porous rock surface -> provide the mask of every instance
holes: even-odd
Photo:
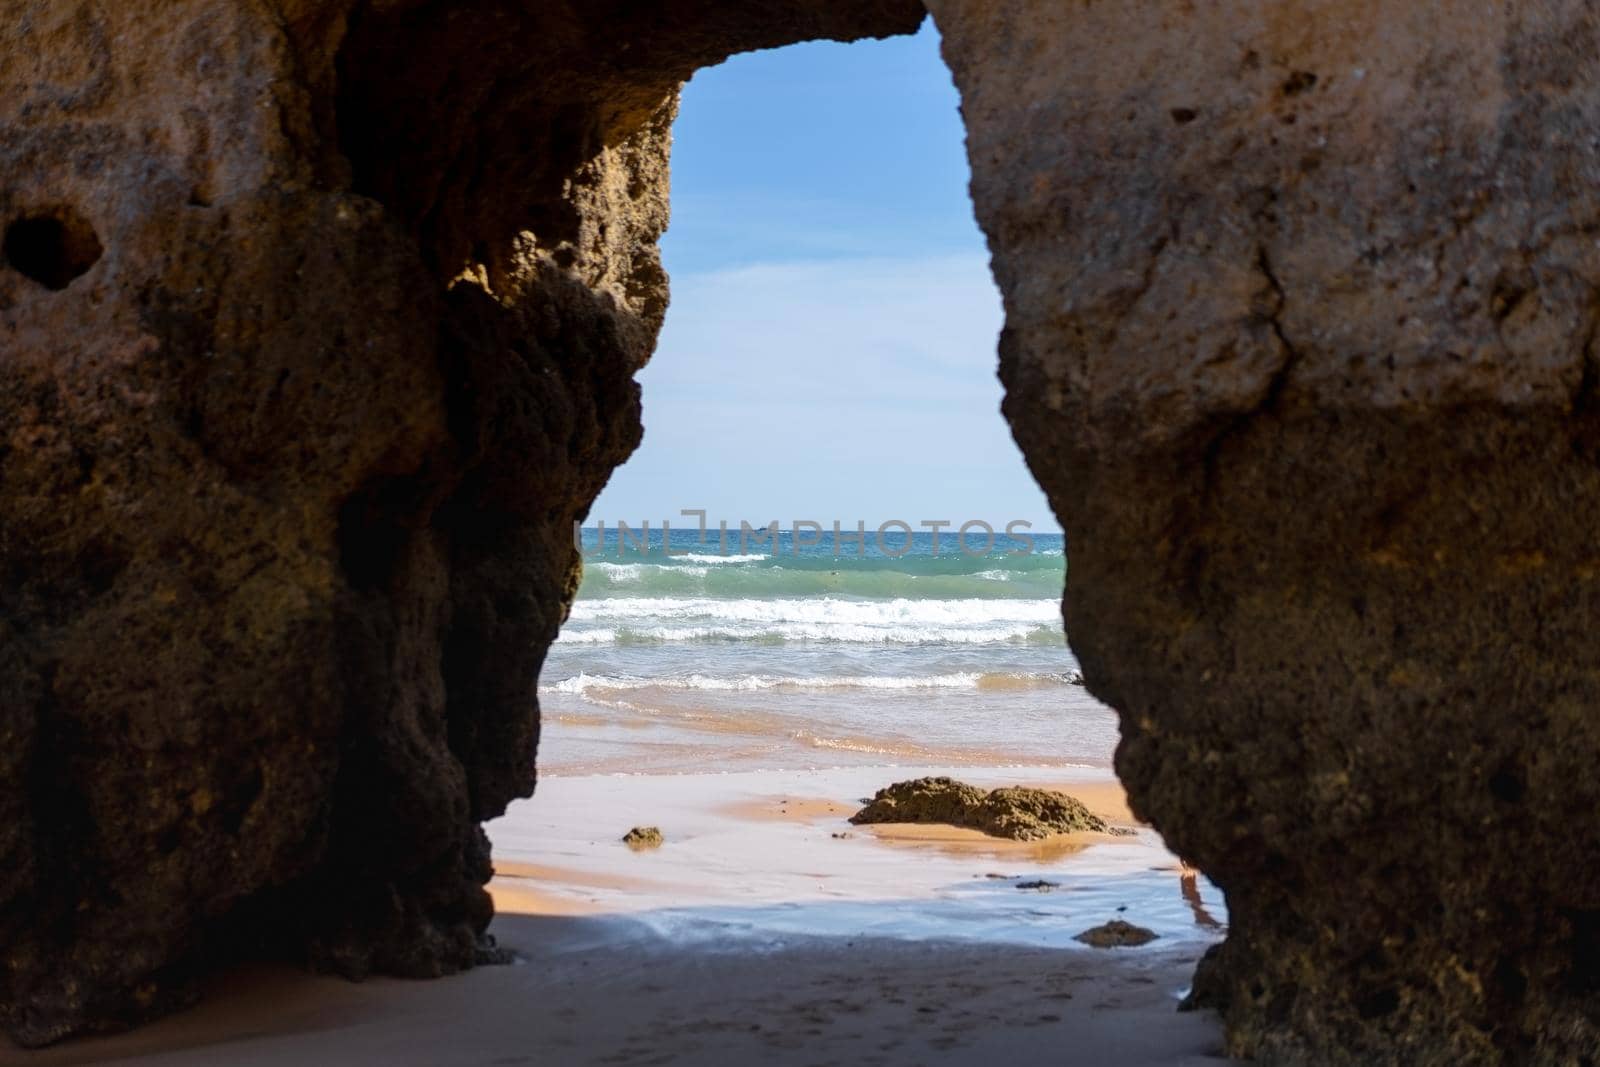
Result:
[[[1073,832],[1106,832],[1108,824],[1077,799],[1061,792],[1024,787],[1008,787],[986,790],[946,777],[929,777],[898,782],[881,790],[848,820],[855,825],[906,823],[935,823],[976,830],[992,836],[1027,841]]]
[[[1117,767],[1136,811],[1226,891],[1231,931],[1196,987],[1225,1012],[1230,1052],[1280,1064],[1600,1063],[1600,538],[1600,401],[1595,392],[1600,293],[1600,9],[1586,0],[1363,0],[1127,5],[1026,0],[929,0],[962,94],[977,207],[1007,304],[1000,356],[1007,418],[1069,537],[1068,629],[1090,689],[1122,714]]]
[[[629,830],[620,840],[632,850],[640,851],[658,848],[664,844],[664,835],[658,827],[649,827],[635,827]]]
[[[666,221],[667,139],[679,80],[734,51],[804,39],[910,31],[922,10],[903,0],[239,0],[5,0],[0,13],[0,861],[0,1018],[26,1044],[135,1021],[185,1000],[209,965],[270,945],[343,973],[443,974],[486,953],[488,852],[478,824],[533,787],[536,672],[578,580],[569,527],[640,438],[637,387],[667,300],[655,243]],[[977,207],[1008,308],[1000,354],[1007,418],[1071,539],[1069,628],[1090,687],[1123,715],[1119,769],[1136,809],[1228,894],[1231,934],[1195,987],[1225,1012],[1230,1050],[1271,1063],[1592,1063],[1600,1046],[1600,717],[1599,411],[1594,393],[1600,282],[1600,29],[1588,0],[1248,0],[1140,5],[1024,0],[929,0],[963,99]]]
[[[641,437],[636,372],[649,356],[668,296],[655,245],[666,223],[669,129],[681,80],[736,51],[806,39],[912,31],[924,13],[908,0],[421,2],[417,0],[171,0],[4,0],[0,8],[0,554],[0,1022],[23,1045],[130,1023],[186,1001],[208,965],[267,947],[343,973],[432,976],[469,966],[487,954],[489,852],[479,824],[534,787],[537,671],[579,579],[571,526]]]
[[[1159,938],[1157,934],[1147,928],[1138,926],[1121,919],[1117,919],[1087,930],[1075,935],[1074,940],[1098,949],[1106,949],[1143,946]]]

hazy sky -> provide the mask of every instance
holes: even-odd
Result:
[[[685,90],[673,155],[673,223],[662,245],[673,295],[658,353],[642,375],[645,443],[615,475],[590,514],[590,522],[674,518],[681,508],[702,507],[731,522],[933,519],[1031,520],[1041,530],[1058,528],[998,413],[995,346],[1002,316],[982,237],[973,219],[957,98],[930,23],[917,37],[843,45],[818,43],[741,56],[697,75]]]

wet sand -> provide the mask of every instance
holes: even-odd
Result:
[[[1207,1015],[1175,1013],[1176,998],[1198,953],[1189,950],[1090,952],[895,940],[800,940],[762,953],[686,950],[644,935],[625,920],[503,916],[494,925],[501,942],[521,954],[521,963],[428,983],[375,980],[358,985],[270,968],[232,974],[203,1006],[129,1034],[17,1057],[28,1064],[256,1065],[525,1064],[887,1065],[991,1063],[995,1058],[1090,1067],[1220,1067],[1218,1026]]]
[[[854,935],[873,930],[907,937],[993,939],[1028,945],[1055,945],[1098,923],[1121,917],[1154,928],[1168,939],[1213,938],[1215,925],[1197,925],[1183,891],[1183,868],[1154,832],[1134,822],[1119,784],[1109,772],[1086,769],[1067,779],[1058,768],[849,767],[825,770],[738,772],[721,774],[557,777],[545,779],[535,800],[519,803],[489,827],[499,873],[496,885],[583,905],[585,910],[637,916],[679,936]],[[978,786],[1021,784],[1063,789],[1133,835],[1071,834],[1030,843],[995,839],[972,830],[930,825],[852,826],[847,820],[875,790],[903,778],[952,772]],[[1048,902],[1020,903],[1011,886],[986,884],[995,873],[1016,881],[1042,877],[1063,883],[1063,893]],[[634,854],[620,843],[620,836],[635,825],[658,826],[666,837],[662,848]],[[1202,906],[1220,915],[1221,894],[1198,880],[1192,888]],[[740,908],[738,930],[730,934],[709,915]]]
[[[375,980],[358,985],[266,966],[224,975],[201,1006],[135,1032],[34,1053],[0,1052],[0,1058],[25,1064],[592,1064],[984,1064],[996,1057],[1112,1067],[1219,1064],[1220,1029],[1213,1016],[1175,1012],[1199,955],[1219,935],[1220,895],[1186,873],[1147,828],[1131,839],[1087,834],[1038,843],[1000,842],[939,826],[852,828],[845,819],[877,787],[939,768],[546,779],[538,794],[489,827],[497,858],[495,935],[519,962],[434,982]],[[1064,788],[1118,823],[1131,819],[1113,778],[1103,772],[1068,781],[999,768],[960,775],[982,786],[1011,783]],[[1078,945],[1071,937],[1110,918],[1125,918],[1162,934],[1150,947],[1101,951]],[[633,825],[660,825],[667,841],[660,849],[634,854],[619,839]]]

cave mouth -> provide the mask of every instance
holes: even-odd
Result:
[[[846,44],[807,43],[742,56],[698,74],[685,88],[673,131],[673,223],[660,244],[674,290],[657,351],[642,372],[645,442],[615,474],[576,533],[585,573],[570,615],[541,668],[540,791],[491,826],[503,900],[561,855],[583,854],[585,901],[607,907],[705,913],[727,905],[724,872],[742,867],[749,930],[771,930],[764,907],[797,905],[784,919],[815,935],[842,932],[852,920],[816,899],[816,878],[832,879],[840,896],[899,900],[904,930],[935,937],[980,930],[1000,939],[1058,886],[1077,879],[1090,900],[1122,896],[1089,919],[1065,906],[1039,944],[1057,945],[1119,917],[1170,939],[1215,940],[1226,912],[1220,894],[1135,825],[1112,768],[1117,714],[1089,695],[1062,628],[1065,541],[997,411],[1003,392],[993,370],[1003,313],[973,212],[958,102],[930,23],[915,37]],[[899,781],[952,777],[981,790],[1033,785],[1075,795],[1122,834],[1041,837],[1026,846],[964,826],[852,826],[860,801]],[[970,911],[954,900],[952,863],[1013,863]],[[674,894],[631,886],[641,842],[659,842],[648,863],[688,888]],[[1104,850],[1139,849],[1149,877],[1121,879]],[[718,936],[736,943],[747,934],[717,919]],[[750,827],[768,823],[769,843],[750,846]],[[850,850],[894,847],[894,863]],[[578,890],[555,880],[540,887],[558,896]]]
[[[668,721],[671,713],[645,699],[660,690],[687,692],[767,756],[749,761],[721,744],[703,749],[705,762],[784,770],[813,765],[818,752],[919,755],[926,764],[973,762],[984,752],[1010,762],[1076,757],[1110,766],[1110,712],[1099,708],[1093,742],[1050,753],[1062,731],[1040,736],[1019,725],[984,737],[982,718],[1002,719],[1000,704],[1040,701],[1028,722],[1048,722],[1043,691],[1079,673],[1063,641],[1059,605],[1065,568],[1060,532],[997,412],[1003,393],[993,369],[1003,312],[972,207],[958,99],[930,20],[915,35],[855,43],[807,42],[737,56],[697,73],[684,88],[673,127],[672,223],[660,243],[674,293],[654,356],[640,373],[646,438],[595,501],[581,536],[587,569],[572,615],[544,667],[544,696],[560,700],[588,679],[612,679]],[[603,758],[557,719],[541,740],[541,774]],[[942,742],[910,746],[907,735],[939,733],[915,702],[942,695],[947,725]],[[596,699],[613,715],[628,708]]]
[[[968,133],[935,28],[916,0],[721,7],[714,34],[692,19],[655,19],[624,43],[626,60],[577,48],[590,18],[577,5],[369,11],[351,25],[338,57],[337,139],[353,191],[379,203],[415,239],[423,264],[445,291],[440,358],[450,375],[448,428],[472,470],[437,493],[395,497],[376,479],[345,514],[345,575],[378,597],[440,542],[451,546],[447,655],[442,659],[451,755],[469,770],[472,820],[488,821],[504,915],[515,870],[583,866],[591,884],[542,888],[604,899],[621,910],[715,900],[718,863],[749,872],[751,859],[679,848],[686,833],[708,848],[716,811],[783,793],[821,801],[841,840],[866,844],[878,832],[846,829],[844,809],[916,768],[972,778],[980,786],[1065,783],[1087,763],[1114,816],[1130,820],[1112,765],[1117,715],[1089,695],[1066,642],[1061,610],[1066,564],[1061,535],[1018,564],[1003,540],[988,560],[962,554],[954,537],[968,520],[1043,535],[1058,523],[998,412],[1005,392],[995,372],[1004,314],[969,190]],[[897,519],[919,535],[915,560],[794,558],[799,520],[848,531]],[[1146,834],[1154,911],[1176,911],[1183,936],[1214,938],[1221,900]],[[637,869],[622,837],[657,824],[666,842],[651,863],[678,863],[691,897],[627,895]],[[782,557],[695,541],[683,512],[779,531]],[[618,521],[652,526],[643,556],[596,552],[603,520],[614,551]],[[905,869],[929,894],[954,881],[937,861]],[[763,854],[759,867],[793,873],[804,849]],[[946,521],[942,558],[932,559],[928,520]],[[706,791],[685,810],[671,800],[699,778]],[[1030,899],[1005,881],[1001,913]],[[808,900],[816,882],[769,880]],[[766,65],[768,83],[739,82],[739,72]],[[1039,863],[1061,862],[1074,846],[1041,852]],[[1083,929],[1066,919],[1054,933],[1069,938]],[[571,570],[549,565],[570,549]]]
[[[104,250],[92,224],[72,207],[60,206],[45,211],[30,213],[14,220],[7,226],[0,249],[7,263],[24,276],[53,291],[60,291],[91,269],[100,259]]]

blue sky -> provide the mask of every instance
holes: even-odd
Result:
[[[590,522],[674,518],[682,508],[702,508],[731,522],[948,519],[1029,520],[1040,530],[1058,528],[1000,417],[995,347],[1002,317],[983,239],[973,220],[958,101],[930,22],[916,37],[845,45],[817,43],[740,56],[696,76],[685,90],[673,152],[673,222],[662,246],[673,299],[658,351],[643,373],[645,443],[612,480],[590,513]]]

